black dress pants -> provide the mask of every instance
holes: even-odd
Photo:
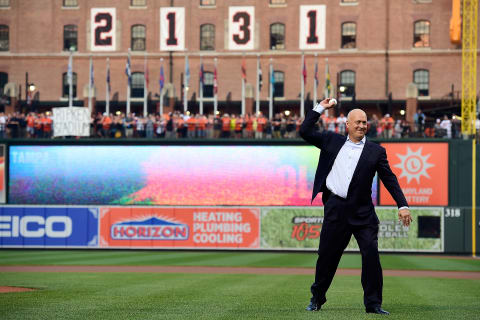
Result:
[[[381,306],[382,302],[382,297],[383,279],[378,250],[378,224],[352,225],[349,221],[349,216],[353,210],[353,206],[345,199],[332,195],[325,206],[325,217],[320,236],[320,241],[316,266],[315,282],[311,285],[311,291],[315,299],[321,304],[326,303],[326,293],[332,281],[341,257],[353,234],[356,239],[360,249],[362,260],[362,268],[361,281],[364,293],[364,305],[368,308]]]

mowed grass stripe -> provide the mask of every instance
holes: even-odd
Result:
[[[360,276],[336,276],[327,297],[328,301],[319,313],[309,313],[304,310],[310,296],[309,289],[313,276],[286,275],[243,275],[185,274],[87,273],[69,274],[10,273],[0,275],[0,285],[19,285],[44,288],[38,291],[0,295],[0,319],[7,319],[181,319],[373,319],[377,316],[364,314]],[[388,319],[476,319],[480,311],[480,280],[437,279],[385,277],[384,288],[384,308],[393,313]]]
[[[119,251],[97,250],[0,250],[0,265],[129,265],[174,266],[204,266],[247,267],[315,267],[316,253],[254,252],[240,252],[236,251],[228,252],[184,251],[145,251],[125,250]],[[382,265],[384,269],[421,270],[460,271],[475,271],[480,272],[480,259],[459,259],[450,257],[386,254],[381,254]],[[342,256],[339,268],[361,268],[361,256],[357,253],[347,253]]]

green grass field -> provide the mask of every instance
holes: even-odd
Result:
[[[328,301],[320,312],[312,313],[303,311],[310,297],[309,288],[314,276],[294,275],[213,274],[110,273],[34,273],[0,272],[0,285],[23,286],[41,289],[31,292],[0,294],[0,319],[213,319],[376,319],[382,316],[364,314],[362,291],[359,276],[336,276],[327,296]],[[0,265],[134,265],[288,267],[314,267],[315,253],[210,252],[98,251],[0,250]],[[394,277],[384,277],[384,308],[392,313],[388,319],[480,319],[480,280]],[[383,254],[382,263],[384,269],[480,271],[480,260],[408,255],[393,255]],[[344,254],[340,268],[360,268],[360,259],[358,254]]]

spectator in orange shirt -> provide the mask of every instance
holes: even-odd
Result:
[[[224,114],[221,120],[222,120],[222,127],[221,138],[229,138],[230,136],[230,123],[231,121],[228,114]]]
[[[246,138],[253,138],[253,127],[254,117],[250,114],[249,113],[246,117],[246,129],[245,127],[246,134]]]
[[[197,120],[193,114],[186,122],[188,127],[188,129],[187,134],[188,138],[195,138],[196,127],[197,125]]]
[[[205,138],[206,136],[206,130],[208,122],[208,120],[206,116],[204,115],[200,115],[200,114],[196,116],[197,124],[197,137],[201,138]]]
[[[35,137],[40,138],[44,137],[43,136],[42,123],[42,119],[41,121],[42,114],[39,114],[38,116],[34,118],[34,125]]]
[[[108,115],[107,113],[104,113],[102,119],[101,118],[102,128],[101,133],[103,138],[109,138],[110,136],[110,131],[112,120]]]
[[[43,133],[43,137],[46,138],[51,138],[52,136],[52,119],[48,116],[46,116],[42,118]]]
[[[382,125],[384,126],[383,135],[384,138],[392,138],[393,135],[394,121],[393,119],[388,112],[382,120]]]
[[[243,120],[243,118],[239,115],[237,115],[235,123],[235,137],[238,138],[242,138]]]
[[[27,136],[28,138],[32,138],[35,137],[35,119],[36,117],[34,113],[29,113],[26,120],[27,120]]]
[[[255,135],[256,140],[257,139],[262,139],[263,137],[264,126],[265,126],[267,121],[265,117],[264,117],[261,113],[257,119],[257,127]]]

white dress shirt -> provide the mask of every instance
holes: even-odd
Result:
[[[326,186],[331,192],[342,198],[347,198],[348,189],[351,182],[352,178],[365,144],[366,139],[365,137],[357,143],[353,143],[348,136],[347,140],[340,150],[336,158],[332,168],[326,179]]]

